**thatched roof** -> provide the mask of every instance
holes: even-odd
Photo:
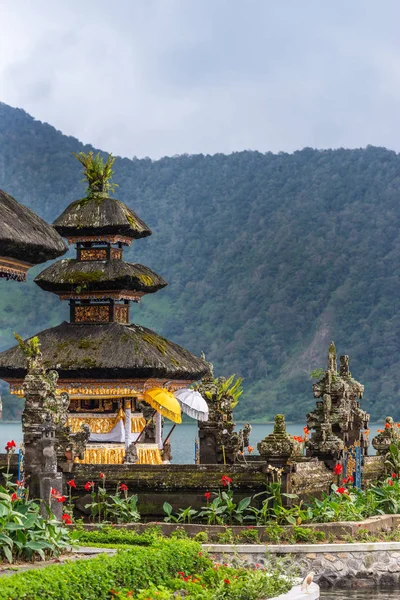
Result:
[[[58,326],[44,331],[38,334],[45,367],[57,369],[62,380],[97,379],[134,379],[163,378],[179,380],[196,380],[208,373],[209,368],[207,364],[183,348],[148,329],[137,325],[124,325],[119,323],[95,324],[73,324],[64,322]],[[18,345],[0,354],[0,379],[20,379],[26,376],[26,359]]]
[[[63,237],[107,235],[119,235],[134,239],[149,236],[152,232],[142,220],[130,209],[123,203],[117,200],[109,198],[96,197],[89,199],[87,198],[73,202],[65,210],[54,222],[54,227]]]
[[[98,291],[131,290],[148,293],[153,293],[166,286],[167,282],[150,269],[142,265],[127,263],[122,260],[96,261],[78,261],[74,259],[62,259],[48,267],[36,277],[35,282],[43,289],[54,293],[76,291],[80,289],[85,292]]]
[[[13,258],[34,265],[59,257],[67,251],[67,247],[62,239],[52,226],[48,224],[28,208],[20,204],[11,196],[0,189],[0,256]]]

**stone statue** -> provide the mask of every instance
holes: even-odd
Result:
[[[388,416],[385,421],[385,428],[376,435],[372,440],[372,445],[375,449],[378,456],[384,456],[388,453],[390,444],[395,441],[397,442],[398,438],[397,433],[394,428],[394,421],[392,417]]]
[[[242,391],[240,378],[236,379],[234,375],[227,379],[223,377],[215,378],[211,374],[203,379],[198,388],[199,392],[207,402],[209,409],[209,417],[207,422],[198,422],[199,430],[199,452],[201,464],[225,464],[232,464],[237,460],[239,453],[244,451],[244,447],[248,444],[249,435],[251,428],[248,424],[243,431],[236,432],[232,412]],[[203,353],[202,358],[206,360]]]
[[[295,443],[293,439],[286,431],[286,426],[284,414],[277,414],[275,417],[274,431],[260,442],[257,445],[261,458],[268,462],[272,459],[282,459],[283,463],[294,454],[295,447]]]
[[[345,446],[350,447],[356,443],[360,444],[364,455],[367,455],[368,441],[361,433],[362,428],[367,429],[370,417],[367,413],[360,408],[360,403],[364,390],[364,386],[352,378],[349,367],[349,357],[345,355],[340,357],[340,369],[337,373],[337,360],[335,343],[331,342],[328,351],[328,367],[321,377],[312,387],[315,398],[323,398],[317,402],[315,409],[307,415],[307,426],[313,432],[306,444],[307,455],[329,461],[336,461],[340,458]]]
[[[90,431],[87,425],[82,426],[82,431],[71,435],[70,428],[66,425],[68,417],[69,396],[67,393],[57,394],[58,373],[54,370],[48,371],[44,368],[38,338],[34,337],[26,342],[16,335],[19,344],[27,359],[28,371],[23,384],[25,403],[22,420],[25,454],[25,470],[28,478],[31,477],[32,486],[31,494],[39,495],[41,474],[48,473],[54,473],[54,451],[56,456],[56,464],[59,468],[67,458],[71,466],[75,456],[83,457],[86,444],[90,436]]]

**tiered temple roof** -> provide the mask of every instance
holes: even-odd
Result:
[[[48,224],[27,207],[21,205],[11,196],[0,189],[0,277],[22,281],[26,280],[26,271],[33,266],[61,256],[67,251],[67,247],[62,239],[52,226]]]
[[[208,373],[208,364],[176,344],[143,327],[131,324],[129,310],[131,301],[138,302],[146,293],[153,293],[167,285],[164,279],[143,265],[127,263],[123,261],[123,248],[135,239],[151,235],[151,231],[143,221],[123,203],[108,197],[107,191],[90,190],[87,198],[73,202],[54,223],[55,229],[71,243],[76,243],[76,259],[60,260],[41,272],[34,281],[43,289],[53,292],[70,303],[70,323],[66,322],[38,334],[45,367],[57,369],[59,376],[59,388],[70,392],[73,397],[87,393],[124,396],[132,396],[156,385],[167,385],[172,389],[185,386]],[[10,382],[13,391],[22,394],[22,381],[26,373],[25,360],[20,348],[16,346],[0,354],[0,377]],[[46,238],[38,235],[43,244]],[[53,237],[58,238],[58,234],[53,230]]]

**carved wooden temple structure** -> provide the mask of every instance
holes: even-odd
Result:
[[[140,325],[131,324],[130,305],[139,301],[144,295],[156,292],[167,285],[161,277],[143,265],[128,263],[123,260],[123,249],[137,239],[151,235],[151,231],[143,221],[123,203],[110,197],[106,189],[97,187],[89,188],[87,198],[73,202],[56,220],[54,236],[63,235],[76,249],[76,258],[59,260],[38,275],[35,281],[42,289],[56,294],[70,304],[70,321],[38,333],[44,367],[57,370],[58,376],[57,393],[68,392],[70,399],[68,424],[73,432],[79,431],[83,425],[89,425],[91,433],[89,442],[82,463],[121,464],[133,453],[128,451],[134,447],[132,462],[160,464],[162,460],[159,434],[142,435],[147,421],[152,424],[153,412],[145,401],[146,392],[155,388],[173,391],[184,388],[208,373],[208,364],[183,348]],[[16,346],[0,354],[0,376],[10,384],[11,393],[24,396],[23,382],[27,372],[26,361],[20,347]],[[160,429],[160,418],[155,423]]]
[[[61,256],[67,251],[67,247],[62,239],[52,226],[48,224],[28,208],[20,204],[11,196],[0,189],[0,277],[25,282],[28,269],[33,266]]]

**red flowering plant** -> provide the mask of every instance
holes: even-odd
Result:
[[[12,440],[7,442],[5,448],[7,459],[7,463],[6,472],[2,474],[5,481],[5,486],[7,490],[14,488],[14,484],[11,483],[12,475],[10,475],[10,471],[11,457],[15,453],[17,446],[14,440]]]
[[[251,497],[244,498],[238,502],[234,501],[231,485],[233,482],[232,478],[224,474],[221,478],[221,482],[224,489],[214,492],[214,498],[210,503],[211,493],[206,491],[205,497],[207,502],[206,506],[202,507],[198,515],[199,519],[204,519],[209,524],[222,524],[227,523],[231,524],[235,523],[242,524],[246,516],[251,501]]]
[[[389,441],[388,451],[385,457],[385,465],[387,473],[391,473],[398,477],[400,474],[400,431],[397,423],[393,423],[392,420],[386,422],[385,427],[385,431],[381,433],[380,437],[386,438],[386,443]]]
[[[6,473],[6,487],[0,486],[0,563],[5,559],[11,563],[15,560],[34,560],[38,558],[44,559],[51,556],[56,556],[70,543],[67,531],[56,521],[50,507],[52,498],[61,503],[65,498],[55,489],[50,492],[46,519],[41,515],[39,503],[28,499],[24,492],[24,481],[13,483],[11,474]],[[8,445],[10,455],[15,451],[15,444]]]
[[[297,456],[301,456],[304,455],[305,447],[305,438],[298,436],[294,435],[296,436],[292,436],[293,441],[294,439],[295,445],[293,450],[293,454]]]
[[[103,522],[122,523],[136,522],[140,520],[140,514],[137,507],[138,500],[138,496],[135,494],[130,495],[128,485],[124,483],[117,482],[115,493],[110,495],[106,488],[106,477],[104,473],[99,473],[100,480],[97,486],[97,492],[94,482],[87,482],[84,487],[87,491],[91,491],[92,502],[86,505],[85,508],[90,508],[93,521]]]

